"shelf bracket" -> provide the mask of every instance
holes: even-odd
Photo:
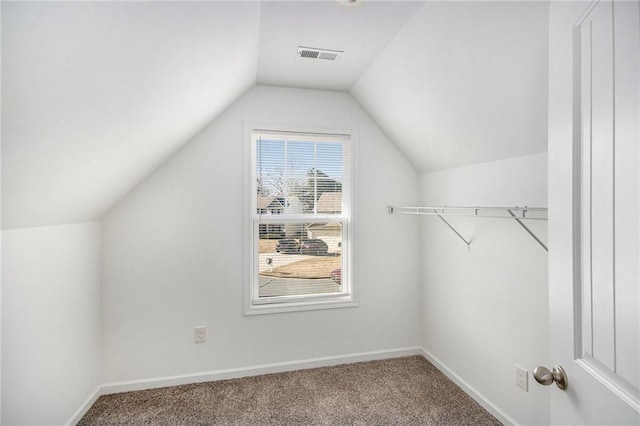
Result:
[[[517,215],[513,213],[511,209],[507,209],[508,212],[514,219],[531,237],[535,239],[536,242],[542,246],[544,250],[548,252],[548,248],[534,232],[523,223]]]
[[[470,249],[470,241],[467,241],[451,224],[434,209],[433,211],[435,215],[439,217],[459,238],[466,244],[468,249]]]

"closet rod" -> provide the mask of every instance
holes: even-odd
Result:
[[[396,212],[406,214],[429,215],[438,216],[470,249],[470,242],[463,237],[443,216],[479,217],[484,218],[489,218],[510,219],[514,220],[547,252],[548,248],[544,243],[532,230],[523,223],[523,220],[540,220],[547,221],[547,216],[548,208],[544,207],[515,206],[511,207],[464,206],[431,206],[409,207],[400,207],[388,206],[388,212],[392,213]],[[479,214],[483,211],[504,212],[509,215],[490,214]],[[537,216],[526,216],[530,212],[534,213]]]
[[[548,209],[545,207],[512,206],[491,207],[481,206],[418,206],[400,207],[388,206],[389,213],[396,212],[406,214],[434,215],[445,216],[472,216],[494,218],[515,219],[511,214],[502,216],[497,214],[486,215],[479,212],[488,211],[498,212],[502,211],[506,213],[513,212],[517,212],[516,217],[520,219],[531,220],[547,220],[546,215]],[[527,215],[530,212],[539,214],[535,216],[527,216]],[[538,215],[544,213],[544,218]]]

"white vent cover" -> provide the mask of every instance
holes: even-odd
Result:
[[[340,58],[343,53],[343,51],[324,49],[306,47],[298,46],[297,58],[316,59],[334,61]]]

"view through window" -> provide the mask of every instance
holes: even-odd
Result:
[[[294,133],[254,132],[252,136],[253,146],[253,244],[252,253],[254,269],[253,278],[253,301],[259,303],[285,302],[304,298],[343,295],[349,292],[348,273],[348,241],[351,160],[349,136]]]

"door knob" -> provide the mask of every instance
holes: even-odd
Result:
[[[551,385],[554,381],[559,389],[566,390],[568,386],[568,379],[566,374],[563,368],[559,365],[555,365],[552,371],[543,366],[539,366],[535,368],[533,374],[536,381],[541,384],[546,386]]]

